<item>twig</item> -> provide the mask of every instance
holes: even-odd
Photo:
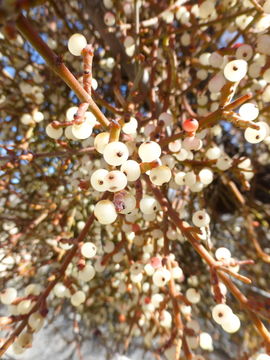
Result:
[[[201,257],[209,266],[214,268],[218,265],[216,261],[210,254],[202,244],[198,242],[190,232],[187,232],[182,220],[179,217],[177,213],[171,206],[168,200],[164,196],[158,188],[153,185],[149,179],[145,175],[145,179],[149,188],[150,188],[162,207],[166,207],[166,211],[168,215],[175,224],[190,243],[192,246]],[[246,296],[236,287],[226,274],[222,273],[219,273],[219,276],[224,284],[226,285],[233,295],[247,312],[254,325],[257,329],[268,345],[270,345],[270,334],[267,329],[257,315],[251,311],[248,306],[248,300]]]
[[[50,68],[52,70],[72,89],[82,102],[87,102],[91,110],[96,117],[99,122],[105,127],[109,126],[109,121],[100,110],[91,97],[79,83],[77,79],[73,75],[64,64],[62,58],[56,55],[41,38],[38,34],[33,28],[29,21],[20,13],[16,21],[16,27],[21,33],[30,43],[45,60]]]
[[[93,54],[93,48],[91,45],[87,45],[83,50],[82,52],[83,58],[84,71],[83,74],[83,82],[85,91],[91,96],[92,80],[92,65],[94,52]]]
[[[77,252],[79,244],[83,241],[95,219],[94,214],[91,214],[88,219],[85,225],[77,239],[77,243],[75,243],[71,249],[67,252],[62,264],[58,272],[58,273],[39,297],[39,298],[35,305],[27,315],[27,316],[17,328],[13,332],[1,347],[0,350],[0,357],[5,353],[15,340],[17,336],[21,333],[28,323],[28,317],[33,313],[39,310],[41,305],[42,305],[60,279],[65,275],[65,271]],[[106,192],[101,199],[107,198],[108,194]]]
[[[94,147],[88,147],[81,149],[77,150],[73,149],[69,149],[66,151],[59,151],[43,153],[36,153],[28,152],[24,154],[19,155],[13,154],[12,155],[0,156],[0,161],[15,161],[24,160],[27,156],[30,160],[39,159],[37,158],[56,157],[68,157],[74,155],[80,155],[84,154],[91,153],[94,151]]]

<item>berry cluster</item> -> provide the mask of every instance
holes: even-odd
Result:
[[[127,351],[131,341],[154,353],[156,358],[206,360],[210,351],[217,360],[220,347],[224,352],[229,338],[240,360],[269,360],[270,336],[264,321],[269,319],[267,266],[270,262],[269,247],[269,170],[270,132],[269,122],[270,84],[270,1],[255,0],[153,1],[104,0],[85,6],[74,0],[56,9],[62,20],[55,21],[54,10],[45,4],[45,21],[37,10],[32,15],[48,33],[47,45],[21,13],[14,18],[16,28],[37,50],[40,56],[26,45],[19,33],[12,39],[9,22],[0,38],[0,56],[5,86],[0,91],[0,109],[3,113],[4,136],[0,135],[0,206],[1,278],[4,284],[0,294],[1,303],[7,306],[8,316],[0,317],[0,326],[15,328],[0,345],[1,357],[12,343],[12,352],[19,355],[31,346],[35,335],[56,312],[49,309],[62,309],[80,314],[80,326],[100,332],[105,341],[124,344],[123,351]],[[4,11],[17,13],[22,5],[11,5]],[[48,65],[58,77],[50,76]],[[81,31],[70,36],[70,29]],[[8,68],[14,69],[14,75],[7,73]],[[90,21],[90,31],[83,28]],[[64,64],[69,63],[72,74]]]

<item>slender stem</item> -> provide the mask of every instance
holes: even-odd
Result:
[[[109,142],[119,141],[119,139],[121,131],[121,126],[118,121],[114,120],[110,123],[110,133]]]
[[[109,121],[104,115],[98,107],[90,96],[64,64],[61,57],[56,55],[41,38],[38,34],[33,28],[29,21],[20,13],[16,21],[16,27],[21,33],[30,43],[44,59],[49,67],[70,87],[79,98],[83,102],[87,102],[90,109],[97,118],[97,119],[104,127],[108,127]]]
[[[249,93],[245,95],[228,104],[223,108],[219,108],[215,111],[206,116],[202,117],[199,120],[201,130],[203,128],[209,127],[216,124],[220,119],[222,116],[224,111],[233,110],[252,98],[252,94]]]
[[[85,225],[77,239],[77,241],[69,251],[67,252],[63,262],[57,274],[44,291],[39,297],[39,299],[34,306],[27,316],[22,322],[14,331],[0,348],[0,357],[5,353],[15,340],[17,336],[21,333],[28,323],[28,317],[33,313],[39,310],[41,306],[49,295],[59,280],[63,277],[68,266],[76,254],[79,246],[86,236],[89,230],[95,219],[93,212],[89,217]],[[106,192],[102,197],[102,199],[106,199],[108,195]]]
[[[8,348],[12,345],[16,338],[23,330],[27,325],[28,323],[28,317],[29,317],[31,313],[38,311],[41,305],[44,301],[49,295],[52,290],[57,283],[64,274],[70,262],[71,262],[77,251],[78,246],[76,243],[67,253],[64,261],[63,262],[58,274],[53,281],[49,283],[49,284],[45,290],[42,294],[37,302],[28,315],[9,337],[3,345],[1,346],[0,351],[0,357],[6,352]],[[91,215],[91,225],[93,221],[92,218],[93,215]]]
[[[91,96],[92,78],[92,65],[94,52],[93,54],[93,48],[91,45],[87,45],[83,50],[82,52],[83,58],[84,67],[83,80],[84,88],[87,93]]]
[[[193,234],[184,227],[183,221],[179,217],[177,212],[173,209],[171,205],[167,199],[158,188],[153,185],[146,175],[144,178],[146,181],[148,186],[152,191],[154,195],[160,203],[161,206],[165,209],[167,214],[179,229],[199,255],[202,257],[211,268],[219,267],[217,262],[202,244],[198,242]],[[270,334],[267,329],[257,315],[249,309],[247,297],[239,290],[231,280],[225,273],[219,272],[219,276],[222,281],[228,288],[233,295],[247,312],[254,325],[263,338],[264,338],[268,345],[270,345]]]
[[[73,155],[81,155],[93,152],[94,151],[94,147],[87,147],[85,148],[77,150],[71,149],[70,149],[66,151],[60,151],[41,153],[35,153],[29,152],[25,154],[19,155],[11,154],[13,155],[0,156],[0,161],[12,161],[27,160],[31,161],[31,160],[39,158],[54,157],[69,157]]]

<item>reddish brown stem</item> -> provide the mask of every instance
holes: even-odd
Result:
[[[83,83],[85,91],[91,96],[92,82],[92,66],[93,58],[94,52],[93,54],[93,49],[92,45],[88,45],[83,49],[82,53],[83,57],[83,64],[84,68],[83,77]]]
[[[105,127],[109,126],[109,121],[100,110],[91,97],[79,83],[77,79],[73,75],[64,64],[62,58],[56,55],[41,38],[38,34],[33,28],[29,21],[20,13],[16,21],[16,27],[21,33],[30,43],[45,60],[50,68],[52,70],[72,89],[82,102],[88,103],[91,110],[96,117],[99,122]]]
[[[166,207],[166,210],[168,215],[174,223],[181,231],[186,238],[192,246],[205,261],[210,267],[215,268],[218,264],[216,261],[206,249],[203,245],[198,242],[190,232],[187,232],[182,220],[179,217],[176,211],[172,207],[169,202],[164,196],[160,190],[152,184],[150,180],[145,175],[145,179],[149,188],[151,189],[154,195],[160,203],[162,207]],[[248,299],[235,285],[225,273],[219,273],[219,276],[223,283],[226,285],[233,295],[247,312],[254,325],[258,331],[264,339],[269,346],[270,344],[270,335],[267,329],[259,318],[256,314],[250,311],[248,304]]]
[[[31,311],[18,327],[14,331],[0,348],[0,357],[5,353],[15,340],[17,336],[21,333],[28,323],[28,317],[33,313],[39,310],[42,305],[49,295],[59,280],[65,275],[65,271],[77,252],[79,243],[83,241],[95,219],[94,214],[91,214],[88,219],[78,238],[77,239],[77,243],[73,245],[73,247],[67,252],[62,264],[57,274],[44,291],[39,297],[35,305],[31,310]],[[102,198],[104,199],[108,196],[106,192]]]

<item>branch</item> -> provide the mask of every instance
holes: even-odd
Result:
[[[83,77],[83,82],[85,91],[91,96],[92,78],[92,65],[94,53],[94,50],[92,46],[90,45],[88,45],[82,50],[84,68]]]
[[[145,179],[149,188],[151,189],[154,195],[160,203],[161,207],[165,209],[167,214],[182,233],[190,243],[195,250],[206,263],[212,268],[218,267],[218,263],[207,250],[200,242],[196,240],[195,236],[189,231],[185,227],[182,220],[179,217],[177,212],[173,209],[171,205],[167,199],[158,188],[153,185],[149,179],[145,175]],[[270,345],[270,334],[267,329],[257,315],[249,309],[247,297],[239,290],[226,274],[220,272],[219,274],[218,274],[224,284],[226,285],[233,295],[246,311],[255,326],[268,345]]]
[[[27,325],[29,316],[33,313],[39,310],[41,305],[42,305],[58,282],[65,274],[67,268],[76,254],[80,243],[83,241],[95,219],[93,212],[89,217],[85,225],[77,239],[77,243],[75,243],[71,249],[67,252],[63,262],[60,268],[58,273],[39,297],[38,301],[28,314],[26,318],[22,322],[13,332],[6,341],[0,348],[0,357],[6,352],[8,348],[12,345],[16,338],[23,330]],[[102,197],[102,199],[108,198],[106,192]]]
[[[108,127],[109,123],[108,119],[104,115],[98,107],[90,96],[64,64],[62,58],[56,55],[41,38],[38,34],[33,28],[29,21],[20,13],[16,21],[16,27],[21,33],[44,59],[47,63],[51,70],[55,72],[74,92],[82,102],[88,103],[90,109],[97,118],[97,119],[104,127]]]
[[[218,108],[217,110],[211,113],[204,117],[199,118],[200,128],[201,129],[215,125],[220,119],[222,116],[224,111],[230,111],[235,109],[244,103],[252,98],[252,94],[249,93],[244,95],[232,102],[223,107]]]
[[[94,151],[94,147],[85,147],[87,148],[79,149],[70,149],[66,151],[58,151],[42,153],[34,153],[30,152],[24,153],[20,155],[12,154],[10,155],[0,156],[0,161],[13,161],[26,160],[31,161],[38,158],[55,157],[69,157],[73,155],[81,155],[89,153],[91,153]]]

